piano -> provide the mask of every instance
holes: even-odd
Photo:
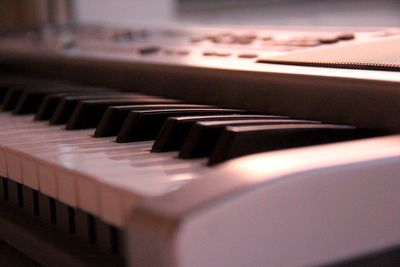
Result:
[[[199,27],[124,28],[101,25],[74,25],[9,33],[0,35],[0,165],[1,187],[0,240],[36,263],[47,266],[189,266],[395,266],[399,264],[400,226],[400,178],[400,53],[400,28],[371,28]]]

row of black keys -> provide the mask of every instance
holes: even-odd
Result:
[[[376,135],[377,131],[367,130],[361,130],[351,126],[325,124],[315,121],[292,119],[282,116],[275,116],[254,114],[241,110],[220,108],[212,106],[181,103],[181,101],[140,94],[115,91],[109,89],[82,87],[59,84],[14,85],[2,85],[0,91],[0,102],[3,111],[12,111],[15,115],[30,114],[35,113],[35,121],[49,120],[50,125],[66,124],[66,130],[96,128],[94,137],[116,136],[117,143],[151,140],[155,140],[152,150],[154,152],[179,151],[179,157],[187,159],[192,158],[209,157],[209,164],[212,165],[233,158],[257,152],[268,151],[348,140]]]

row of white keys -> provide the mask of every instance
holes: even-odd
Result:
[[[46,125],[43,131],[37,131],[25,137],[25,142],[14,137],[8,140],[9,144],[2,146],[10,156],[15,158],[14,163],[6,167],[15,169],[19,167],[21,175],[21,182],[31,188],[36,189],[73,207],[78,207],[102,218],[109,223],[120,226],[124,223],[125,214],[134,204],[144,196],[164,193],[174,189],[183,183],[197,177],[196,173],[205,169],[200,161],[189,162],[173,158],[176,154],[154,154],[148,152],[153,142],[145,142],[122,144],[111,142],[113,138],[97,139],[90,136],[93,131],[66,131],[58,129],[46,133]],[[27,122],[27,130],[32,125],[37,122]],[[37,142],[38,138],[43,141]]]

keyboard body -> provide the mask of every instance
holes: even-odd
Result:
[[[398,260],[397,247],[400,243],[400,229],[398,221],[400,141],[397,133],[400,129],[400,71],[399,58],[400,30],[393,28],[346,29],[326,28],[202,28],[166,27],[162,29],[127,28],[73,25],[56,29],[47,28],[4,35],[0,40],[1,83],[14,85],[50,83],[54,88],[59,82],[81,86],[80,93],[95,91],[101,95],[104,87],[120,89],[106,94],[121,94],[118,101],[132,97],[131,92],[176,101],[198,105],[212,105],[218,108],[245,111],[258,116],[275,115],[312,124],[316,121],[331,125],[349,125],[358,129],[385,132],[368,138],[249,154],[210,167],[204,158],[183,160],[177,152],[150,153],[155,139],[117,144],[114,137],[94,138],[94,128],[67,131],[59,125],[49,126],[48,122],[34,121],[34,115],[15,116],[9,112],[0,113],[0,174],[3,184],[2,196],[17,210],[22,209],[33,223],[22,223],[18,216],[4,211],[4,230],[1,238],[43,264],[88,265],[96,263],[138,266],[305,266],[371,264],[392,264]],[[59,246],[46,234],[37,234],[42,226],[34,220],[37,215],[57,236],[65,235],[69,245]],[[10,232],[18,233],[19,229],[26,229],[21,238],[39,243],[36,250],[19,241],[13,241]],[[60,222],[74,220],[74,238],[70,237],[71,225]],[[26,212],[27,202],[33,195],[34,203],[31,211]],[[44,258],[42,250],[50,250],[56,257]],[[48,215],[36,214],[37,210],[50,210]],[[74,243],[84,253],[74,253]]]

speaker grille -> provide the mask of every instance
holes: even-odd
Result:
[[[392,39],[388,39],[364,43],[352,44],[321,49],[317,49],[300,52],[299,53],[260,59],[256,62],[263,63],[291,65],[321,67],[336,68],[374,70],[400,71],[400,38],[394,38]]]

